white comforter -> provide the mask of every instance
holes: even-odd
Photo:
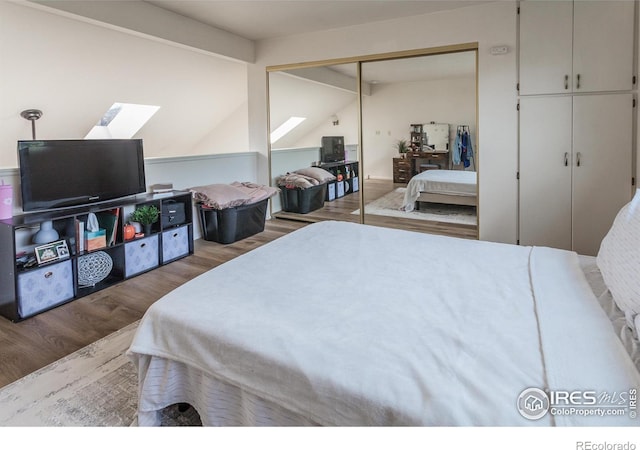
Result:
[[[415,202],[418,198],[421,192],[439,193],[440,194],[460,196],[475,196],[477,191],[477,174],[475,171],[453,170],[427,170],[412,177],[407,186],[403,203],[403,210],[408,211],[413,211]]]
[[[538,421],[525,420],[516,409],[517,396],[527,387],[618,392],[640,386],[640,377],[586,283],[574,252],[472,241],[338,222],[312,224],[225,264],[181,286],[153,305],[144,316],[128,354],[142,367],[150,355],[182,363],[323,425],[638,425],[638,421],[623,417],[546,416]],[[167,406],[164,399],[145,395],[143,372],[139,407],[141,414]]]

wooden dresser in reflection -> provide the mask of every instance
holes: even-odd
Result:
[[[449,152],[444,152],[438,151],[430,152],[420,151],[422,152],[413,151],[405,154],[405,158],[393,157],[393,179],[394,183],[408,183],[411,178],[422,171],[432,169],[450,169],[450,161]]]

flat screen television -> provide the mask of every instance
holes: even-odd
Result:
[[[344,136],[323,136],[321,142],[322,142],[320,159],[322,163],[328,163],[341,161],[345,161]]]
[[[59,208],[100,202],[145,192],[146,188],[144,165],[143,144],[141,139],[108,139],[90,140],[46,140],[18,141],[18,151],[20,170],[22,201],[23,211],[29,211]]]

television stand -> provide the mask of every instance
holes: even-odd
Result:
[[[318,167],[324,169],[336,176],[336,181],[327,183],[327,192],[325,198],[326,201],[332,201],[336,199],[359,191],[359,162],[344,160],[335,162],[321,163]]]
[[[174,191],[162,194],[143,194],[100,203],[18,215],[0,222],[0,314],[10,320],[16,322],[98,291],[169,263],[193,253],[192,193],[188,192]],[[161,213],[157,222],[153,223],[148,234],[132,236],[131,229],[125,227],[131,213],[137,208],[146,205],[154,205]],[[88,245],[85,234],[82,230],[86,225],[90,212],[98,217],[100,231],[97,244]],[[40,229],[42,223],[52,223],[51,236],[52,242],[36,244],[31,243],[34,233]],[[163,208],[185,210],[179,221],[173,221],[174,216],[162,215]]]
[[[352,161],[340,160],[342,161],[328,162],[322,162],[318,167],[325,169],[333,168],[346,165],[357,164],[357,161]]]

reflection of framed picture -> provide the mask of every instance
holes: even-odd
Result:
[[[41,264],[65,258],[69,256],[69,252],[67,244],[65,240],[60,240],[54,242],[39,246],[35,248],[35,253],[38,264]]]

